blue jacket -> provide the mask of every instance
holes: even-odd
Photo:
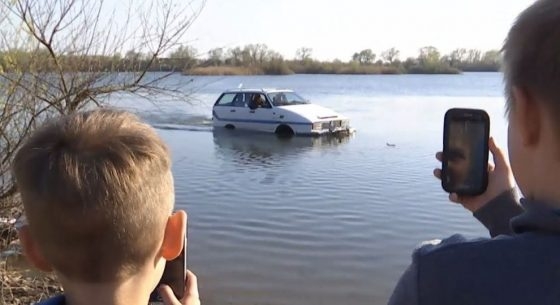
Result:
[[[455,235],[442,241],[435,241],[424,244],[414,251],[411,264],[400,279],[389,301],[389,305],[438,305],[443,304],[464,305],[469,304],[484,305],[497,304],[520,305],[534,304],[545,305],[560,304],[560,211],[552,209],[541,203],[521,199],[522,206],[518,205],[512,191],[501,195],[474,214],[489,230],[492,238],[468,240],[460,235]]]
[[[59,295],[59,296],[54,297],[41,302],[35,305],[65,305],[66,303],[65,298],[63,295]]]

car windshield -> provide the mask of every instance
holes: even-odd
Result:
[[[300,96],[297,94],[293,92],[271,92],[273,93],[268,93],[269,98],[274,106],[287,106],[292,105],[306,104],[310,103],[308,102]]]

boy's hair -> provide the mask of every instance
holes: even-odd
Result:
[[[89,283],[115,281],[126,278],[135,273],[160,249],[167,221],[173,207],[174,195],[168,148],[149,125],[141,122],[132,114],[114,110],[96,110],[64,116],[47,124],[33,133],[16,155],[13,167],[14,175],[22,197],[31,235],[38,245],[40,252],[56,271],[70,279]]]
[[[508,99],[506,110],[512,109],[512,88],[516,86],[528,91],[532,95],[539,98],[556,118],[560,112],[560,0],[537,0],[534,4],[521,13],[509,33],[503,48],[504,72],[506,95]]]

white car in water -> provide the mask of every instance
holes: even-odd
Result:
[[[348,118],[330,109],[308,102],[292,90],[268,89],[237,89],[223,92],[213,106],[212,118],[214,128],[220,128],[249,130],[273,133],[280,135],[316,135],[349,133],[353,132]]]

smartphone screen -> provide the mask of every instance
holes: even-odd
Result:
[[[448,192],[452,192],[461,195],[477,195],[481,194],[486,190],[488,177],[488,154],[489,124],[489,117],[483,110],[473,109],[456,109],[451,109],[446,113],[444,127],[444,145],[442,171],[442,184],[444,189]]]
[[[185,237],[184,245],[182,250],[179,256],[171,261],[167,261],[162,277],[155,290],[151,293],[150,298],[150,302],[161,302],[162,300],[157,291],[157,287],[161,284],[165,284],[169,286],[173,291],[175,295],[178,300],[182,299],[184,295],[186,274],[187,264],[187,242],[189,238]]]

